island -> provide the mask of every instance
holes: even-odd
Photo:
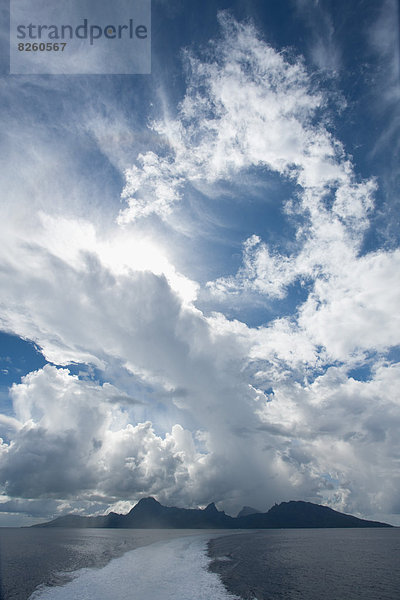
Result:
[[[140,528],[207,529],[271,529],[294,528],[348,528],[393,527],[389,524],[361,519],[351,515],[341,513],[325,506],[303,501],[292,501],[276,504],[265,513],[256,510],[245,506],[239,513],[237,517],[230,516],[216,508],[215,503],[210,503],[205,509],[189,509],[164,506],[151,497],[141,499],[126,515],[112,512],[106,515],[91,517],[69,514],[57,518],[49,522],[34,525],[33,527],[94,528]]]

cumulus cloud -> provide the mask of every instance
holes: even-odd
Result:
[[[97,495],[112,500],[139,496],[144,493],[163,494],[167,496],[182,487],[188,477],[188,468],[199,459],[190,434],[177,424],[163,438],[156,435],[150,423],[146,422],[133,426],[128,421],[128,415],[123,406],[123,395],[110,384],[101,385],[80,380],[66,370],[47,365],[41,370],[27,375],[21,384],[14,385],[11,391],[16,416],[20,424],[18,433],[10,443],[3,443],[1,447],[2,456],[0,474],[7,495],[25,498],[74,498],[78,493],[87,498]],[[10,505],[10,510],[16,510]]]
[[[5,495],[28,499],[50,498],[63,501],[55,505],[77,510],[77,498],[93,511],[95,501],[113,504],[128,500],[134,501],[144,495],[154,495],[162,501],[184,505],[207,503],[211,494],[226,501],[227,506],[235,507],[256,484],[259,502],[266,502],[267,482],[272,475],[270,462],[265,463],[264,454],[265,435],[254,435],[260,420],[253,417],[253,432],[251,428],[251,412],[237,406],[238,400],[231,389],[231,415],[226,414],[226,397],[212,398],[211,393],[206,406],[204,397],[198,411],[206,428],[192,433],[177,423],[163,435],[157,435],[150,421],[133,425],[117,390],[109,384],[102,385],[80,380],[66,370],[47,365],[41,370],[27,375],[19,385],[14,384],[12,391],[15,413],[21,426],[10,442],[2,442],[0,476]],[[277,486],[287,495],[290,486],[286,480],[290,467],[277,464],[272,467]],[[260,393],[252,388],[247,395],[256,405]],[[3,510],[16,511],[15,505],[4,503]],[[21,511],[24,507],[32,513],[32,506],[21,503]],[[249,435],[253,441],[249,448]],[[247,393],[243,385],[242,394]]]
[[[390,465],[397,461],[398,451],[396,432],[399,425],[400,409],[396,390],[400,373],[398,363],[393,365],[381,363],[375,366],[370,381],[359,381],[347,376],[346,369],[333,367],[310,384],[296,386],[278,383],[270,401],[261,408],[260,414],[266,429],[274,431],[282,440],[281,452],[284,460],[296,465],[296,471],[307,471],[323,474],[327,485],[322,493],[329,502],[344,510],[350,510],[364,514],[394,512],[399,483],[398,475]]]

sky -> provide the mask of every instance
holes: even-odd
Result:
[[[399,5],[393,0],[152,0],[151,74],[105,75],[9,75],[7,9],[2,8],[1,63],[0,374],[0,526],[30,525],[68,513],[88,515],[128,511],[140,498],[152,496],[167,506],[202,507],[213,501],[232,516],[245,504],[266,512],[276,501],[303,500],[328,505],[339,511],[400,525],[400,301],[399,196],[400,84]]]

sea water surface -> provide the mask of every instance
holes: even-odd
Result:
[[[113,600],[138,598],[149,600],[157,598],[180,598],[179,594],[168,596],[168,589],[175,594],[180,586],[185,598],[211,598],[213,594],[217,600],[231,597],[226,591],[218,576],[207,571],[209,560],[206,555],[206,544],[211,537],[224,535],[224,530],[203,530],[91,529],[34,528],[0,528],[0,600],[26,600],[30,598],[66,598],[83,600],[87,598]],[[196,596],[193,586],[193,582],[204,589],[205,596]],[[181,588],[179,581],[184,579],[185,583]],[[193,537],[193,545],[189,542]]]
[[[0,600],[157,600],[400,600],[400,529],[348,529],[233,531],[171,530],[49,530],[41,529],[13,530],[0,530],[0,553],[2,583]]]
[[[305,529],[265,530],[211,540],[208,545],[210,557],[214,558],[209,568],[220,575],[228,590],[246,600],[342,600],[400,600],[400,528],[395,528],[357,529]]]

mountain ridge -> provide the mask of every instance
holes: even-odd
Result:
[[[302,501],[292,501],[276,504],[265,513],[259,512],[244,514],[249,507],[244,507],[239,513],[237,517],[232,517],[217,509],[213,501],[204,509],[190,509],[164,506],[153,498],[142,498],[127,514],[123,515],[112,512],[104,516],[91,517],[69,514],[44,523],[34,525],[33,527],[96,528],[157,528],[196,529],[265,529],[288,528],[338,528],[361,527],[393,527],[390,524],[366,520],[336,511],[329,507]]]

